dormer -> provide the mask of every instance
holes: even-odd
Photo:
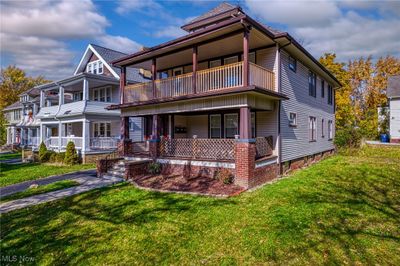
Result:
[[[241,7],[232,5],[226,2],[224,2],[219,5],[213,9],[192,20],[188,23],[182,26],[181,28],[186,31],[190,33],[199,30],[222,22],[234,18],[242,13]]]

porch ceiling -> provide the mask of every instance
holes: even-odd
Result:
[[[212,34],[206,38],[201,38],[192,44],[204,42],[207,39],[212,39],[229,33],[236,32],[237,34],[203,44],[198,47],[198,62],[213,58],[226,56],[227,55],[243,52],[243,33],[237,31],[241,29],[241,25],[234,25],[228,30],[222,30],[216,34]],[[190,47],[181,51],[181,47],[177,47],[174,54],[172,49],[165,55],[161,55],[157,59],[157,69],[161,70],[183,65],[192,65],[192,48]],[[272,45],[274,44],[273,40],[268,37],[257,29],[253,28],[251,31],[249,40],[250,50]],[[157,51],[148,56],[143,56],[143,58],[147,58],[147,60],[131,65],[132,67],[143,68],[149,70],[151,69],[151,58],[162,53]]]

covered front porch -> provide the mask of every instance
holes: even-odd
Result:
[[[123,140],[119,148],[120,156],[124,156],[128,160],[134,157],[145,157],[150,158],[175,172],[175,169],[188,169],[188,164],[191,170],[204,172],[212,174],[219,169],[225,168],[235,175],[235,182],[245,187],[253,186],[259,183],[256,179],[256,169],[271,165],[275,166],[272,172],[277,173],[277,162],[279,137],[278,128],[278,114],[280,99],[267,95],[250,92],[240,94],[228,95],[203,99],[165,104],[142,106],[123,109],[122,114],[121,132]],[[128,128],[128,121],[131,116],[143,118],[143,142],[137,142],[129,139]]]

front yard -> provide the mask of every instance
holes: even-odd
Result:
[[[37,163],[15,164],[6,164],[0,162],[0,187],[2,187],[26,181],[33,180],[54,175],[59,175],[77,171],[81,170],[94,169],[96,165],[92,164],[85,164],[69,166],[65,165],[61,165],[41,164]]]
[[[54,202],[1,215],[1,246],[2,256],[12,255],[32,257],[36,263],[48,265],[57,264],[173,264],[178,265],[197,264],[323,264],[400,264],[400,150],[390,149],[365,148],[360,151],[354,151],[327,159],[305,170],[298,171],[289,177],[255,191],[242,194],[237,197],[222,199],[141,191],[127,184],[97,190]]]

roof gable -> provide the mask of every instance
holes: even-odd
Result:
[[[87,63],[88,63],[90,59],[94,54],[103,64],[103,66],[107,68],[113,76],[117,79],[119,79],[119,75],[116,71],[114,66],[113,68],[111,65],[111,61],[126,55],[126,54],[119,52],[106,48],[99,46],[91,44],[89,44],[84,53],[74,73],[74,75],[76,75],[85,71]]]

